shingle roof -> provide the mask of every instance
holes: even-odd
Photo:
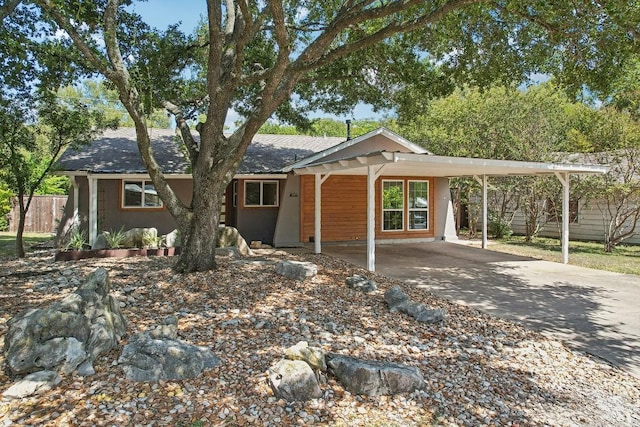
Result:
[[[100,137],[87,146],[67,150],[57,162],[62,171],[85,171],[95,173],[147,173],[141,160],[136,141],[134,128],[121,128],[116,130],[108,130]],[[241,174],[266,173],[280,173],[286,165],[342,142],[344,138],[328,137],[316,137],[292,135],[259,135],[254,137],[237,172]],[[150,129],[152,145],[157,162],[161,165],[165,174],[181,174],[187,171],[188,163],[178,144],[174,130],[168,129]]]

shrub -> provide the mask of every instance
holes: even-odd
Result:
[[[501,217],[490,217],[488,224],[488,232],[492,237],[497,238],[502,238],[511,236],[513,233],[513,231],[510,223]]]
[[[126,237],[126,233],[123,226],[119,230],[115,231],[111,231],[107,233],[104,233],[105,240],[109,248],[116,249],[121,247],[122,243]]]
[[[85,248],[88,243],[86,233],[77,227],[75,227],[71,232],[68,241],[65,246],[65,250],[81,250]]]

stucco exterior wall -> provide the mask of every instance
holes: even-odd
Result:
[[[435,198],[434,203],[436,212],[435,214],[436,218],[435,225],[436,223],[435,236],[436,240],[454,241],[458,239],[456,231],[455,220],[448,178],[435,178]]]
[[[118,179],[98,180],[98,231],[118,230],[123,226],[125,230],[140,227],[156,227],[159,234],[167,234],[176,228],[176,224],[172,216],[165,207],[159,209],[139,208],[122,208],[121,203],[121,191],[122,181]],[[169,184],[181,200],[187,203],[190,201],[192,188],[190,180],[168,180]]]
[[[98,210],[97,214],[98,222],[98,232],[114,230],[118,230],[122,227],[128,229],[138,227],[156,227],[159,234],[167,234],[176,228],[175,222],[166,208],[156,209],[127,209],[121,207],[121,189],[122,181],[118,179],[98,180]],[[78,189],[78,217],[80,228],[88,231],[89,207],[88,179],[84,176],[76,177]],[[180,199],[186,203],[190,203],[192,188],[191,181],[184,179],[169,179],[168,182]],[[58,232],[59,237],[72,225],[73,219],[74,188],[72,188],[69,197]]]
[[[294,247],[302,245],[300,238],[300,176],[292,174],[290,174],[287,179],[282,190],[281,200],[281,204],[277,219],[274,235],[273,244],[277,247]]]
[[[260,241],[267,244],[273,245],[274,241],[274,235],[279,209],[282,204],[285,184],[285,180],[278,180],[279,184],[279,206],[275,207],[245,207],[244,204],[244,179],[238,180],[238,196],[235,211],[235,226],[243,237],[249,244],[252,241]],[[260,180],[256,178],[250,181]]]

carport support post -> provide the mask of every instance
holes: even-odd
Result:
[[[483,197],[482,195],[483,203],[483,218],[482,241],[482,248],[486,249],[488,245],[488,196],[487,192],[488,186],[488,180],[487,175],[482,175],[482,187],[483,187],[482,191]]]
[[[314,250],[316,254],[321,253],[321,188],[322,182],[320,173],[315,173],[315,184],[314,191],[315,189],[314,224],[315,228],[314,233]]]
[[[315,195],[314,218],[314,249],[315,253],[321,253],[321,187],[324,182],[329,178],[330,174],[326,173],[323,177],[320,173],[315,173]]]
[[[89,228],[88,233],[89,245],[93,246],[97,237],[97,227],[98,195],[97,186],[98,188],[98,179],[91,176],[88,176],[89,198]]]
[[[488,220],[488,198],[487,194],[488,184],[488,179],[487,175],[482,175],[482,179],[474,174],[474,178],[482,187],[482,248],[486,249],[488,245],[488,239],[487,232],[488,228],[487,224]]]
[[[375,185],[376,175],[373,167],[368,165],[367,172],[368,172],[367,177],[367,267],[368,271],[375,271]]]
[[[563,264],[568,264],[569,258],[569,228],[570,214],[569,209],[570,187],[570,175],[567,173],[555,173],[561,183],[563,188],[562,209],[562,232],[561,236],[562,256],[562,260]]]

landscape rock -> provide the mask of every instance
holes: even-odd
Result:
[[[442,309],[430,309],[423,304],[412,301],[409,298],[398,286],[395,286],[384,293],[384,297],[390,311],[391,312],[399,312],[404,313],[414,318],[416,321],[426,323],[435,323],[443,321],[446,317],[446,311]]]
[[[391,312],[395,312],[400,311],[400,309],[410,298],[402,291],[400,287],[395,286],[385,292],[384,297],[388,307]]]
[[[369,361],[331,353],[326,357],[329,370],[347,390],[355,394],[372,396],[381,395],[391,395],[423,389],[426,385],[424,378],[418,368],[389,362]]]
[[[285,350],[285,356],[291,360],[301,360],[309,364],[311,368],[325,372],[327,369],[325,354],[322,349],[315,347],[310,347],[306,341],[301,341]]]
[[[269,384],[276,397],[290,402],[297,401],[305,401],[316,398],[322,397],[322,392],[317,378],[310,366],[306,362],[299,360],[290,360],[282,359],[274,365],[268,370],[268,378]]]
[[[163,236],[164,242],[165,242],[165,246],[169,248],[172,247],[176,247],[180,246],[181,242],[180,241],[180,234],[178,230],[174,229],[173,231]]]
[[[222,257],[233,258],[240,258],[241,254],[238,248],[234,246],[230,246],[228,247],[220,247],[215,249],[215,252],[216,256]]]
[[[100,250],[109,248],[108,247],[107,238],[108,232],[104,232],[99,234],[98,234],[91,248],[95,250]]]
[[[250,248],[247,244],[245,240],[236,228],[228,226],[220,226],[218,230],[217,243],[217,247],[223,248],[228,247],[237,247],[240,254],[244,256],[252,256],[253,254]]]
[[[5,338],[4,346],[6,365],[13,374],[24,374],[46,369],[68,374],[82,366],[82,372],[93,372],[92,363],[100,355],[116,347],[125,330],[125,320],[114,297],[110,295],[110,284],[107,271],[100,267],[87,277],[75,292],[45,308],[28,310],[7,321],[8,331]]]
[[[317,265],[310,262],[292,261],[285,260],[279,262],[276,266],[276,272],[279,274],[294,280],[303,280],[316,276],[317,272]]]
[[[157,240],[158,235],[158,231],[154,226],[149,228],[133,228],[125,232],[124,238],[120,244],[121,248],[142,248],[148,246],[148,242]]]
[[[375,282],[361,275],[356,274],[346,279],[346,285],[350,288],[358,290],[364,292],[371,292],[377,290],[377,286],[376,286]]]
[[[205,370],[220,365],[221,361],[214,355],[208,347],[198,346],[183,341],[176,338],[177,332],[177,318],[170,316],[164,320],[162,324],[148,331],[133,335],[124,347],[121,355],[118,360],[128,380],[137,381],[177,380],[197,377]]]
[[[61,382],[61,378],[57,372],[46,370],[33,373],[26,376],[22,379],[18,381],[8,389],[2,393],[3,399],[20,399],[34,395],[43,393]]]

